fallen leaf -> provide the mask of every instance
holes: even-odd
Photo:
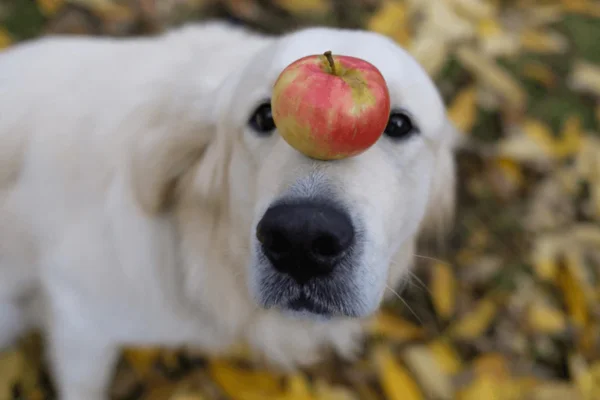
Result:
[[[36,0],[37,3],[40,10],[46,17],[50,17],[57,13],[65,4],[65,0]]]
[[[25,359],[24,361],[23,354],[16,349],[13,349],[8,351],[0,352],[0,400],[7,400],[12,399],[12,385],[17,382],[24,367]]]
[[[451,267],[448,263],[436,262],[432,268],[431,291],[433,305],[439,317],[444,320],[448,319],[454,314],[455,308],[457,284]]]
[[[542,53],[563,53],[567,48],[568,44],[565,38],[562,37],[556,33],[552,32],[546,32],[535,30],[527,30],[521,33],[520,40],[521,46],[528,51]]]
[[[382,345],[378,345],[373,351],[373,355],[375,367],[384,392],[388,400],[419,400],[424,399],[422,392],[412,377],[400,363],[396,361],[389,347]]]
[[[347,389],[339,386],[333,386],[321,379],[319,379],[314,383],[315,399],[318,400],[357,400],[360,398]]]
[[[555,307],[552,307],[539,301],[535,301],[528,309],[527,316],[527,322],[530,330],[538,334],[555,334],[564,332],[567,327],[567,322],[563,313]]]
[[[492,377],[485,375],[487,376],[478,376],[468,385],[457,392],[456,400],[480,400],[484,399],[489,400],[503,400],[499,395],[499,390],[497,384]]]
[[[558,78],[555,74],[547,65],[537,62],[528,62],[523,65],[521,72],[524,76],[534,80],[538,82],[546,87],[550,88],[555,86]]]
[[[537,277],[544,281],[553,281],[556,279],[558,272],[558,266],[557,257],[560,250],[557,238],[553,235],[545,235],[537,238],[534,242],[532,253],[532,259],[534,270],[536,273]]]
[[[488,376],[493,377],[497,380],[508,380],[511,376],[510,367],[505,357],[499,353],[490,352],[483,354],[475,359],[473,362],[474,373],[480,376]]]
[[[457,57],[465,68],[472,72],[482,83],[494,89],[509,102],[509,106],[520,111],[525,106],[527,99],[527,94],[517,82],[510,74],[491,59],[477,52],[472,47],[462,46],[456,52]]]
[[[496,5],[492,2],[485,1],[479,0],[449,0],[453,5],[455,10],[461,15],[463,15],[476,21],[479,20],[492,18],[497,16],[497,9]]]
[[[276,399],[281,400],[316,400],[312,395],[309,385],[305,377],[301,373],[297,373],[288,377],[285,391],[279,396],[275,397]]]
[[[122,353],[124,359],[131,367],[134,372],[141,378],[145,377],[153,369],[161,354],[161,349],[152,347],[144,348],[139,347],[135,348],[130,348],[124,349]]]
[[[449,329],[450,334],[453,338],[467,340],[476,338],[482,335],[487,328],[489,327],[497,312],[498,306],[494,300],[489,298],[480,300],[475,306],[474,309],[464,315],[451,325]]]
[[[300,1],[294,0],[274,0],[273,2],[278,6],[285,10],[294,15],[317,14],[325,14],[331,12],[331,4],[329,1],[321,0],[304,0]]]
[[[600,393],[600,387],[595,388],[597,385],[595,381],[594,371],[590,370],[589,366],[584,357],[580,354],[569,354],[568,361],[569,371],[575,382],[584,400],[596,400],[595,394]],[[595,391],[596,388],[599,391]]]
[[[424,333],[423,329],[408,321],[399,316],[395,315],[388,311],[382,310],[375,317],[369,326],[369,330],[371,335],[386,337],[391,340],[403,342],[418,339],[423,337]]]
[[[447,42],[434,33],[429,31],[425,31],[423,33],[418,32],[412,40],[409,47],[409,51],[414,58],[418,61],[423,68],[430,76],[434,77],[439,74],[450,54]]]
[[[387,36],[393,39],[402,46],[408,46],[411,38],[408,30],[406,5],[400,2],[392,1],[385,1],[371,17],[367,24],[367,29]]]
[[[411,370],[424,392],[427,398],[433,398],[442,400],[447,399],[452,399],[454,395],[453,386],[450,377],[438,363],[436,358],[427,346],[423,345],[415,345],[409,347],[403,351],[403,359],[407,367]]]
[[[428,345],[430,351],[442,370],[449,375],[455,375],[462,370],[462,361],[457,351],[449,342],[449,341],[443,338],[439,338],[430,342]]]
[[[557,278],[557,284],[561,291],[569,314],[574,324],[582,329],[589,321],[589,315],[587,306],[585,293],[580,280],[576,271],[580,266],[575,263],[573,257],[566,257],[565,262],[559,270]]]
[[[0,26],[0,50],[8,47],[11,45],[12,41],[11,37],[7,30]]]
[[[261,400],[267,398],[276,398],[282,391],[280,382],[275,375],[267,372],[252,370],[247,370],[231,365],[224,361],[220,360],[216,360],[211,363],[209,367],[209,373],[213,380],[223,389],[226,394],[234,400]],[[291,382],[292,389],[295,391],[300,384],[295,377]]]
[[[579,391],[576,387],[566,382],[544,382],[529,392],[530,400],[583,400]]]
[[[600,66],[581,60],[574,62],[569,81],[573,88],[577,90],[581,90],[592,93],[597,96],[600,96]]]
[[[477,115],[477,105],[476,101],[477,97],[477,90],[476,86],[472,85],[461,90],[456,96],[453,102],[448,106],[448,115],[450,119],[456,126],[458,130],[464,133],[469,133],[472,129],[476,121]]]

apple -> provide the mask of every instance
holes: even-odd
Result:
[[[390,111],[390,97],[385,79],[376,67],[363,59],[341,55],[333,56],[330,50],[321,55],[309,55],[292,62],[280,74],[274,85],[271,103],[272,115],[276,128],[285,141],[298,151],[311,158],[321,160],[336,160],[358,155],[373,145],[382,134],[388,122]]]

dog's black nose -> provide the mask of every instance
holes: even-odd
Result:
[[[354,228],[348,215],[332,206],[320,203],[307,202],[305,203],[276,205],[268,209],[259,223],[257,229],[257,238],[261,242],[264,253],[277,270],[288,274],[299,282],[304,283],[312,278],[329,274],[336,266],[352,244],[354,237]]]

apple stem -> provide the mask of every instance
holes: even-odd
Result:
[[[333,57],[331,51],[326,51],[324,54],[327,59],[330,66],[333,74],[336,75],[338,75],[337,74]]]

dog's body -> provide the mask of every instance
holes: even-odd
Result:
[[[122,40],[79,38],[45,38],[0,53],[0,347],[10,344],[25,328],[38,327],[47,333],[49,355],[61,400],[103,400],[119,347],[126,344],[189,345],[215,353],[242,339],[270,361],[288,367],[315,361],[324,345],[351,356],[361,332],[361,320],[377,309],[386,287],[396,286],[411,265],[418,233],[452,214],[454,172],[451,151],[451,131],[435,88],[416,63],[390,41],[372,33],[314,29],[275,39],[217,23],[205,23],[157,37]],[[363,57],[378,66],[388,82],[394,106],[407,107],[419,125],[420,136],[399,144],[386,138],[357,158],[327,163],[307,159],[275,136],[253,135],[245,125],[257,103],[267,96],[277,74],[295,58],[328,50]],[[271,204],[325,197],[347,213],[358,233],[338,275],[306,285],[295,284],[287,275],[274,272],[253,232]],[[290,311],[293,295],[306,302]]]

